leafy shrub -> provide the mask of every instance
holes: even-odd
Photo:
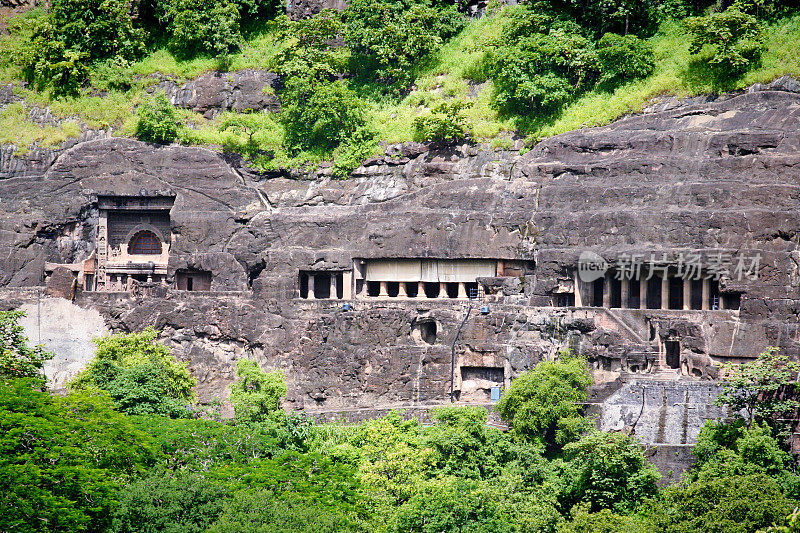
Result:
[[[661,2],[652,0],[570,0],[577,19],[587,28],[591,30],[598,36],[608,32],[613,32],[627,35],[631,33],[638,35],[644,35],[652,33],[657,26],[658,6]]]
[[[332,172],[333,176],[340,179],[344,179],[366,159],[374,154],[377,148],[378,143],[375,137],[375,132],[367,125],[356,130],[346,142],[335,149],[333,153],[334,161]]]
[[[216,520],[221,513],[228,498],[228,491],[223,487],[196,473],[177,473],[172,475],[153,470],[148,476],[129,485],[120,491],[119,497],[120,501],[114,513],[112,532],[117,533],[148,533],[154,531],[169,533],[201,533]]]
[[[603,509],[608,509],[624,513],[632,510],[645,498],[654,496],[657,492],[657,482],[661,476],[653,465],[648,462],[638,441],[626,434],[595,431],[576,442],[568,444],[564,449],[577,473],[574,483],[572,497],[575,501],[589,503],[591,511],[596,512]]]
[[[169,144],[176,139],[178,132],[177,114],[174,108],[167,98],[163,91],[159,91],[144,102],[137,110],[138,121],[136,127],[136,137],[142,141],[163,144]]]
[[[34,532],[60,532],[105,531],[110,524],[110,517],[116,502],[116,492],[122,485],[141,473],[153,463],[155,454],[146,435],[136,429],[124,416],[113,410],[107,396],[76,393],[61,398],[33,389],[34,380],[0,381],[0,509],[0,531],[25,533]]]
[[[176,417],[188,415],[187,404],[193,401],[196,379],[189,374],[185,363],[177,362],[167,347],[155,341],[157,333],[153,328],[148,328],[139,333],[117,334],[94,340],[98,348],[95,359],[69,384],[74,389],[97,388],[108,392],[114,401],[116,408],[125,414],[156,414]]]
[[[234,407],[237,421],[248,422],[255,422],[263,420],[272,414],[280,410],[280,402],[287,392],[287,387],[282,373],[278,371],[267,373],[253,361],[241,358],[237,363],[237,380],[230,385],[230,400]]]
[[[438,48],[450,37],[456,34],[464,24],[464,19],[458,12],[455,5],[424,0],[353,0],[345,12],[346,29],[343,36],[353,51],[356,69],[393,85],[396,89],[405,90],[413,78],[413,67],[422,58]]]
[[[762,25],[754,16],[744,12],[735,4],[720,13],[713,13],[706,16],[688,18],[683,21],[692,36],[690,51],[693,55],[708,51],[700,59],[709,65],[718,79],[738,78],[758,62],[764,49],[764,41]]]
[[[366,129],[366,104],[350,89],[341,81],[313,84],[300,77],[289,79],[282,94],[283,106],[279,117],[286,130],[286,141],[289,149],[296,152],[300,150],[316,150],[325,153],[348,141],[357,131]]]
[[[243,23],[245,22],[269,19],[280,13],[285,3],[280,0],[234,0]]]
[[[40,386],[44,385],[45,379],[42,373],[44,362],[53,358],[55,354],[45,351],[43,346],[29,347],[27,338],[24,334],[24,328],[17,322],[26,314],[21,311],[0,311],[0,379],[32,378],[38,381]]]
[[[471,103],[459,101],[443,102],[434,107],[429,114],[415,118],[412,125],[414,129],[414,138],[418,141],[436,141],[448,143],[454,143],[465,139],[470,135],[471,129],[468,119],[462,112],[466,108],[471,107]]]
[[[606,33],[597,44],[597,53],[602,72],[601,83],[612,85],[639,78],[644,78],[651,74],[655,67],[655,56],[651,45],[633,35],[622,36],[611,33]]]
[[[572,440],[589,427],[588,421],[580,414],[578,404],[586,400],[588,396],[587,389],[592,381],[584,359],[563,353],[560,360],[539,362],[534,369],[524,373],[514,380],[497,405],[497,410],[503,418],[511,424],[515,433],[524,439],[546,444],[552,448],[555,444],[565,444]]]
[[[231,0],[172,0],[168,5],[165,16],[170,37],[170,47],[177,55],[187,58],[202,54],[220,56],[228,54],[238,49],[242,39],[239,26],[239,11],[235,3]]]
[[[133,86],[134,80],[134,75],[130,68],[130,61],[120,57],[116,57],[105,61],[97,63],[94,67],[92,73],[93,86],[103,90],[116,90],[127,91]]]
[[[591,42],[582,36],[559,29],[546,34],[537,33],[521,39],[513,45],[498,48],[488,59],[488,71],[494,82],[495,90],[494,103],[502,112],[526,115],[537,113],[554,113],[583,91],[592,87],[600,71],[599,60]]]

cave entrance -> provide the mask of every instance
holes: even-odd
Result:
[[[666,363],[669,368],[674,369],[680,369],[680,342],[676,340],[665,340]]]

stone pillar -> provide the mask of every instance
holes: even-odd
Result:
[[[611,277],[609,273],[606,273],[603,278],[603,293],[602,304],[604,308],[611,308]]]
[[[710,280],[707,278],[703,278],[702,283],[702,307],[701,305],[702,310],[710,310]]]
[[[580,288],[580,281],[577,272],[575,272],[573,277],[575,304],[576,307],[583,307],[583,300]]]
[[[382,281],[381,280],[380,285],[379,297],[388,297],[387,283],[386,281]]]
[[[466,284],[463,282],[459,282],[458,285],[458,298],[461,299],[467,299],[468,295],[466,289]]]
[[[665,271],[661,281],[661,309],[669,309],[669,279]]]
[[[647,287],[648,283],[644,275],[640,275],[639,281],[640,285],[639,298],[639,309],[647,309]]]
[[[343,273],[342,294],[343,299],[347,300],[352,299],[352,294],[353,286],[352,288],[353,279],[353,275],[351,271],[347,271]]]
[[[308,276],[308,299],[312,300],[315,299],[315,275],[309,273]]]
[[[337,299],[337,273],[331,271],[330,276],[330,299]]]
[[[424,282],[420,281],[419,280],[418,285],[417,298],[424,298],[425,296],[424,286]]]
[[[444,282],[440,282],[439,294],[438,296],[442,298],[447,297],[448,297],[446,283]]]
[[[405,298],[407,297],[406,283],[404,282],[399,282],[398,297]]]
[[[628,307],[630,280],[623,278],[620,282],[620,291],[621,297],[620,308],[626,308]]]
[[[691,310],[691,280],[684,277],[683,282],[683,310]]]

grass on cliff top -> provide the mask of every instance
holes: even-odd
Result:
[[[579,98],[560,113],[528,133],[532,139],[540,139],[582,127],[604,125],[625,114],[640,111],[655,97],[670,95],[685,96],[741,89],[757,82],[768,82],[782,75],[800,75],[800,19],[800,15],[776,22],[767,28],[767,48],[758,67],[727,87],[717,87],[693,61],[688,49],[689,41],[679,22],[666,22],[650,40],[656,52],[657,68],[648,78],[624,85],[611,92],[592,91]],[[513,118],[501,118],[491,106],[493,88],[491,80],[486,80],[480,68],[484,56],[501,34],[507,20],[502,10],[497,14],[470,21],[463,30],[423,64],[411,92],[399,101],[385,100],[371,102],[371,120],[381,140],[392,143],[410,140],[413,135],[412,120],[439,102],[451,99],[469,100],[474,104],[465,111],[472,125],[474,137],[504,147],[519,125]],[[0,112],[0,143],[12,142],[20,147],[34,144],[52,146],[80,133],[78,121],[91,128],[111,128],[120,135],[133,135],[135,121],[134,108],[142,99],[149,85],[158,82],[152,74],[159,73],[172,77],[178,82],[195,77],[206,71],[221,68],[219,62],[212,58],[178,59],[166,49],[160,49],[131,65],[130,70],[139,79],[129,91],[110,90],[101,94],[88,87],[80,97],[54,99],[46,92],[16,89],[29,105],[49,106],[55,116],[70,120],[62,126],[37,125],[30,121],[24,106],[9,107]],[[261,28],[251,32],[241,51],[228,58],[227,69],[264,68],[280,47],[275,22],[265,22]],[[221,127],[233,115],[228,113],[209,121],[194,113],[181,110],[180,115],[191,131],[181,139],[187,144],[233,146],[244,141],[243,135]],[[283,148],[283,129],[273,116],[263,114],[256,138],[262,150],[274,154],[273,167],[301,165],[303,161],[318,162],[321,158],[314,154],[299,154],[291,158]],[[7,83],[19,80],[20,72],[13,62],[13,52],[20,44],[21,36],[0,36],[0,81]]]

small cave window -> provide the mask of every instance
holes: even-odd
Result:
[[[739,310],[741,303],[741,293],[729,293],[722,295],[722,307],[727,310]]]
[[[592,287],[592,307],[603,307],[604,289],[604,278],[599,278],[593,282]]]
[[[128,253],[132,255],[160,255],[162,252],[162,248],[160,240],[152,231],[145,230],[136,233],[132,238],[128,247]]]
[[[610,303],[610,307],[615,308],[622,308],[621,280],[615,277],[611,277],[609,281]]]
[[[575,297],[574,293],[557,293],[553,295],[555,307],[575,307]]]
[[[423,341],[428,344],[435,344],[437,339],[437,323],[433,320],[427,320],[423,321],[419,321],[418,324],[420,336]]]

